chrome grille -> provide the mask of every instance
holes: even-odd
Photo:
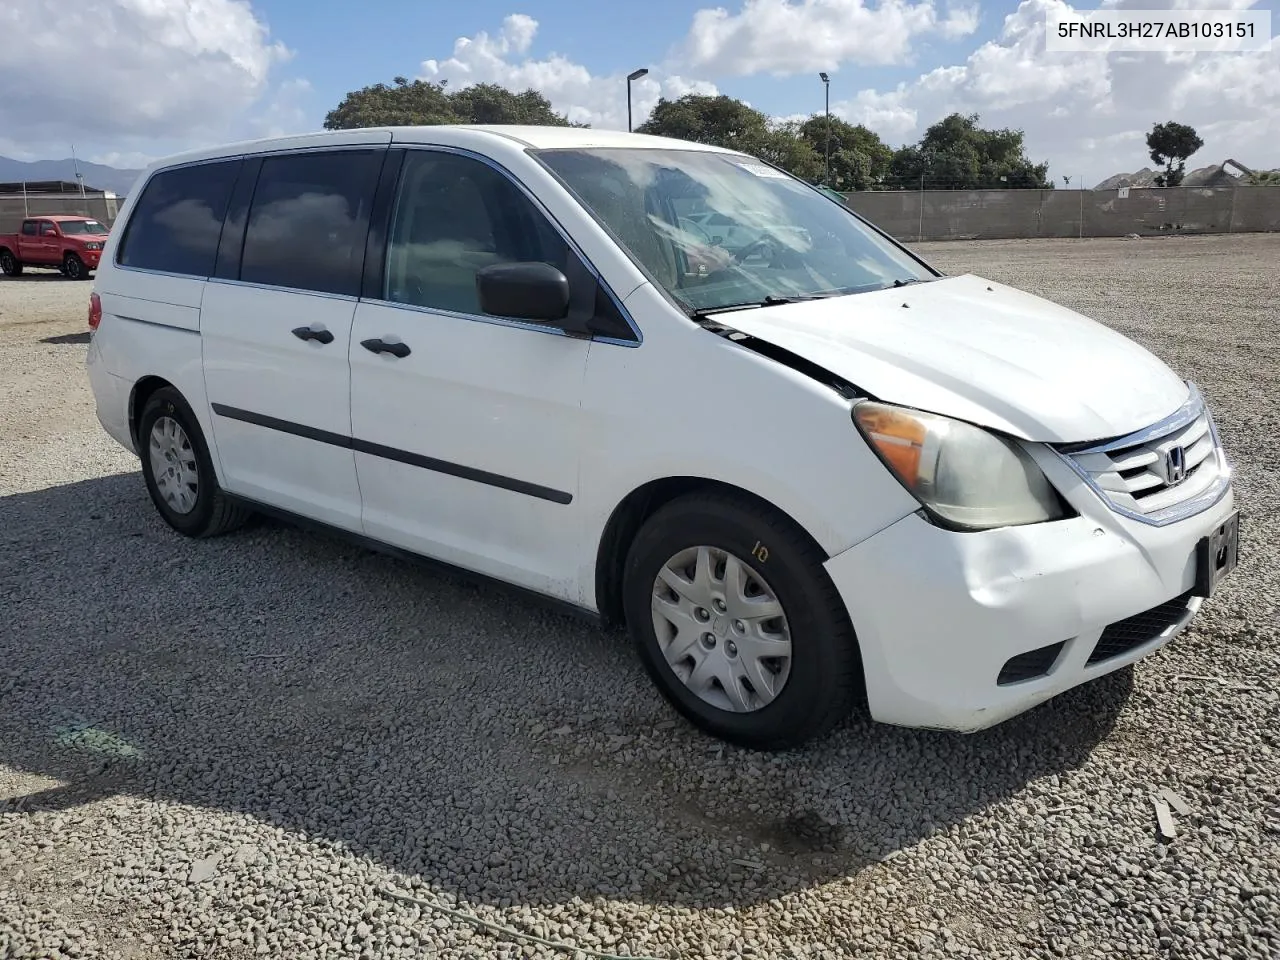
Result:
[[[1127,436],[1099,443],[1058,446],[1057,451],[1113,509],[1127,516],[1160,526],[1197,513],[1218,501],[1229,483],[1229,472],[1219,444],[1212,419],[1197,388],[1189,383],[1190,397],[1176,413],[1152,427]]]

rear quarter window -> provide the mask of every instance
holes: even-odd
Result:
[[[220,234],[230,195],[242,162],[237,159],[200,164],[158,172],[148,182],[126,227],[117,261],[122,266],[202,277],[212,276]]]

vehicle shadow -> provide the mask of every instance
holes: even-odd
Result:
[[[1013,795],[1031,780],[1079,767],[1111,729],[1132,688],[1128,670],[1083,687],[988,732],[967,736],[903,730],[852,719],[832,736],[798,751],[772,756],[727,747],[690,729],[659,699],[623,638],[516,596],[268,520],[208,542],[182,539],[162,524],[135,473],[0,497],[0,764],[58,780],[56,787],[0,801],[0,811],[64,810],[118,794],[242,813],[274,826],[342,844],[347,850],[475,903],[558,903],[599,895],[651,903],[744,906],[853,873]]]
[[[62,274],[57,267],[40,268],[27,266],[21,275],[13,276],[0,274],[0,282],[26,283],[54,281],[73,283],[86,283],[90,281],[73,281]],[[94,274],[90,274],[91,281]]]
[[[38,342],[54,345],[83,345],[89,343],[91,336],[90,331],[84,331],[70,334],[58,335],[43,338]]]

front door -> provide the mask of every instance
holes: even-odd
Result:
[[[384,146],[271,155],[264,158],[252,190],[237,189],[237,197],[252,195],[246,226],[233,205],[223,232],[218,273],[223,274],[222,252],[239,246],[228,242],[228,231],[244,230],[243,249],[232,271],[207,283],[201,309],[203,365],[217,448],[228,491],[350,530],[360,530],[360,497],[351,445],[348,346],[359,288],[372,202],[385,150]]]
[[[41,221],[39,225],[38,252],[38,259],[41,264],[53,264],[61,262],[60,251],[60,239],[53,223],[49,221]]]
[[[394,200],[380,290],[357,306],[350,352],[353,438],[366,533],[389,543],[572,601],[577,601],[578,472],[583,374],[590,341],[570,336],[556,327],[483,315],[477,300],[475,271],[497,262],[546,261],[567,271],[567,258],[575,256],[538,207],[504,174],[470,156],[424,149],[407,152]]]

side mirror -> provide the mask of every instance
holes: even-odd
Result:
[[[476,283],[480,309],[487,314],[536,322],[552,323],[563,320],[568,316],[570,296],[568,279],[558,268],[543,262],[514,262],[493,265],[477,270]]]

